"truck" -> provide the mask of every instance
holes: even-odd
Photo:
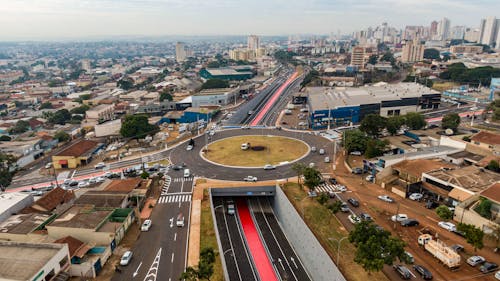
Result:
[[[451,269],[459,267],[461,260],[461,256],[443,242],[438,240],[434,240],[430,234],[423,234],[418,237],[418,244],[424,247],[424,249],[430,253],[436,258],[449,268]]]

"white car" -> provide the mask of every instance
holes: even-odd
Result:
[[[325,154],[325,150],[324,149],[320,149],[319,152],[320,155],[324,155]]]
[[[497,271],[494,276],[497,280],[500,280],[500,271]]]
[[[152,221],[150,219],[146,219],[148,220],[145,220],[141,227],[141,231],[149,231],[150,228],[152,224]]]
[[[106,164],[103,162],[101,162],[95,165],[95,169],[101,169],[106,167]]]
[[[486,261],[484,257],[480,256],[472,256],[468,258],[466,262],[470,265],[474,267],[475,266],[484,263]]]
[[[257,177],[252,176],[248,176],[246,177],[242,180],[249,182],[255,182],[257,181]]]
[[[342,192],[346,192],[347,190],[346,186],[342,185],[339,185],[336,187],[338,191]]]
[[[360,156],[363,154],[359,151],[352,151],[350,154],[353,155]]]
[[[376,178],[372,175],[369,175],[364,179],[367,181],[371,182]]]
[[[311,147],[311,152],[316,152],[317,150],[318,149],[314,146]]]
[[[349,221],[354,224],[356,224],[360,222],[361,221],[359,217],[353,214],[352,214],[348,216]]]
[[[80,188],[87,187],[90,185],[89,182],[85,181],[80,181],[78,184],[79,189]]]
[[[423,195],[420,193],[412,193],[409,197],[409,199],[416,201],[417,201],[423,198]]]
[[[132,251],[126,251],[122,256],[120,261],[120,265],[125,266],[123,265],[128,265],[131,259],[133,254],[132,255]]]
[[[188,145],[186,149],[188,151],[190,151],[194,148],[193,147],[192,145]]]
[[[270,164],[266,164],[264,167],[264,170],[272,170],[276,168],[275,166]]]
[[[96,183],[101,183],[105,181],[105,178],[101,176],[95,178]]]
[[[394,201],[394,199],[393,199],[387,195],[382,195],[378,196],[378,198],[379,199],[386,202],[393,203]]]
[[[396,222],[400,222],[405,220],[409,218],[408,217],[407,214],[396,214],[398,215],[393,215],[391,218],[392,221]]]
[[[438,226],[439,226],[451,232],[452,232],[456,231],[456,227],[453,223],[441,221],[439,223],[438,221]]]

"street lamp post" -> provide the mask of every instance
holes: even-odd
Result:
[[[328,240],[337,242],[338,247],[337,252],[337,257],[336,262],[339,263],[340,251],[341,242],[345,239],[349,237],[343,237],[339,239],[341,240],[336,239],[332,237],[331,237],[329,238],[328,239]]]

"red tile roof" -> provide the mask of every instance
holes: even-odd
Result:
[[[128,178],[130,179],[118,180],[112,180],[111,182],[104,190],[108,191],[125,192],[129,192],[141,185],[142,179],[138,178]]]
[[[64,244],[68,245],[70,257],[72,257],[76,255],[81,256],[77,254],[82,251],[81,250],[85,248],[86,244],[83,242],[71,236],[67,236],[62,238],[61,238],[54,241],[54,243]]]
[[[500,203],[500,183],[495,183],[493,185],[481,192],[481,196],[485,197],[489,199],[498,203]]]
[[[81,156],[92,149],[95,148],[98,143],[93,141],[87,140],[82,140],[74,144],[62,151],[56,154],[55,156],[70,156],[77,157]]]
[[[63,189],[57,186],[56,188],[46,193],[31,206],[32,209],[42,212],[50,212],[54,209],[61,204],[69,202],[75,198],[73,191]]]
[[[500,145],[500,134],[497,134],[486,131],[481,131],[472,137],[471,140],[474,141],[487,144],[494,145]]]

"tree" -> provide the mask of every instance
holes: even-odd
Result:
[[[142,179],[146,179],[149,178],[150,174],[148,172],[144,171],[143,171],[140,176]]]
[[[480,202],[474,210],[479,213],[482,217],[489,219],[491,218],[491,209],[492,203],[489,199],[482,197],[481,196]]]
[[[317,78],[319,76],[319,72],[313,69],[305,76],[303,81],[300,83],[301,87],[303,87],[307,85]]]
[[[491,160],[486,167],[489,170],[496,172],[500,172],[500,167],[499,162],[495,160]]]
[[[58,140],[60,142],[66,142],[70,140],[71,138],[69,134],[63,131],[57,131],[54,136],[54,138]]]
[[[335,201],[327,206],[328,209],[332,211],[333,214],[334,212],[334,214],[338,212],[339,211],[340,211],[342,203],[340,200],[335,200]]]
[[[307,167],[303,170],[304,178],[304,184],[308,186],[311,191],[314,191],[317,186],[321,183],[321,175],[320,171],[316,170],[315,168]]]
[[[432,48],[428,49],[425,49],[424,52],[424,59],[440,60],[440,54],[439,50]]]
[[[206,89],[223,88],[227,88],[229,87],[229,83],[227,80],[219,79],[215,78],[217,79],[209,79],[204,83],[202,84],[201,89]]]
[[[362,221],[356,225],[354,230],[349,233],[349,241],[356,246],[355,262],[362,265],[365,270],[369,272],[375,271],[379,271],[383,268],[384,264],[392,265],[396,259],[396,258],[402,261],[407,261],[408,257],[404,252],[405,242],[398,238],[391,236],[389,231],[377,229],[375,225],[367,221]]]
[[[11,172],[11,167],[16,161],[15,157],[13,155],[7,154],[0,152],[0,187],[3,188],[7,187],[11,183],[14,172]]]
[[[321,193],[317,199],[318,202],[322,205],[323,205],[328,202],[329,196],[325,193]]]
[[[81,105],[81,106],[71,109],[70,113],[75,114],[85,114],[86,111],[90,109],[91,108],[87,105]]]
[[[158,130],[158,126],[149,124],[147,115],[126,115],[119,133],[124,137],[135,138],[139,139],[145,137],[149,134],[153,134]]]
[[[375,157],[382,156],[384,152],[389,144],[389,141],[387,140],[373,139],[369,139],[367,142],[365,153],[365,157],[367,158],[371,158]]]
[[[452,218],[453,216],[453,212],[446,206],[442,205],[436,208],[436,213],[440,218],[444,220],[448,220]]]
[[[214,263],[215,261],[216,254],[215,250],[211,247],[205,247],[207,248],[203,248],[200,253],[200,259],[208,263]]]
[[[41,104],[40,109],[40,110],[43,109],[51,109],[53,108],[52,103],[48,102],[45,102]]]
[[[465,233],[465,238],[467,242],[468,243],[472,246],[473,246],[475,252],[478,249],[482,249],[484,245],[483,244],[484,232],[480,229],[470,224],[459,223],[457,226],[457,230],[461,232]]]
[[[450,129],[454,131],[452,132],[456,132],[460,123],[460,116],[456,113],[449,113],[444,116],[442,120],[442,128],[445,129]]]
[[[214,272],[213,265],[212,263],[208,263],[202,260],[202,261],[199,262],[198,267],[198,277],[201,279],[205,279],[210,280],[210,279]]]
[[[365,133],[359,130],[360,129],[357,129],[353,130],[346,131],[342,134],[345,134],[344,139],[345,137],[345,148],[347,152],[358,151],[365,152],[368,139],[368,138]]]
[[[124,77],[117,82],[117,86],[124,90],[128,90],[134,87],[134,82],[131,78],[125,77]]]
[[[363,119],[360,124],[360,125],[359,129],[364,132],[370,136],[375,138],[379,136],[383,128],[384,129],[385,128],[387,123],[387,119],[377,114],[367,114]]]
[[[399,130],[404,123],[405,125],[405,120],[403,117],[399,116],[392,116],[387,119],[386,129],[391,135],[395,135]]]
[[[0,137],[0,141],[10,141],[13,139],[7,135],[3,135],[1,136]]]
[[[378,60],[378,56],[376,55],[371,55],[369,58],[368,63],[374,65],[376,64]]]
[[[291,167],[293,171],[295,171],[297,175],[297,184],[301,185],[300,181],[302,174],[303,176],[304,171],[307,166],[305,164],[298,162],[294,162]]]
[[[159,98],[160,102],[161,102],[165,100],[170,101],[174,100],[173,99],[172,95],[168,92],[164,91],[162,92],[161,93]]]
[[[68,121],[71,119],[71,113],[66,109],[63,109],[56,111],[54,114],[49,117],[48,122],[52,124],[57,124],[64,125]]]
[[[197,281],[198,279],[198,273],[196,269],[192,267],[187,267],[185,271],[183,272],[179,278],[180,281],[184,281],[182,280],[189,281]]]
[[[29,130],[30,129],[30,125],[28,121],[22,120],[20,120],[16,122],[15,126],[9,129],[9,133],[12,134],[20,134],[25,132]]]
[[[425,127],[426,126],[426,122],[424,117],[421,113],[415,112],[410,112],[406,114],[404,119],[405,121],[405,125],[407,125],[410,129],[415,130],[419,130]]]

